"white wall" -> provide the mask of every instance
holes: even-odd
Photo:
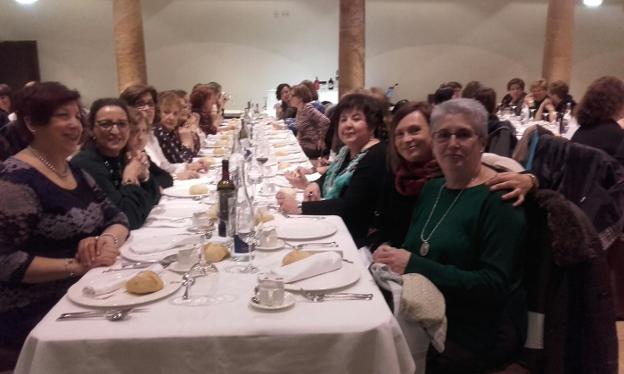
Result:
[[[338,0],[142,0],[149,81],[159,89],[180,88],[189,90],[196,82],[219,81],[233,96],[232,107],[240,107],[248,100],[262,102],[267,90],[283,81],[295,83],[303,79],[327,79],[335,73],[338,63]],[[512,76],[520,76],[528,82],[540,76],[547,5],[547,1],[511,0],[368,0],[367,5],[367,84],[385,87],[399,81],[394,98],[422,99],[443,81],[456,80],[464,83],[470,80],[479,80],[502,93],[506,83]],[[80,90],[88,102],[98,97],[116,95],[116,84],[111,6],[110,0],[42,0],[30,7],[21,6],[10,0],[0,0],[0,40],[38,40],[42,79],[61,81]],[[577,6],[572,91],[577,97],[593,79],[606,74],[624,77],[624,44],[620,42],[624,31],[624,0],[610,0],[597,10]]]

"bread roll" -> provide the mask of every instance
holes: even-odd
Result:
[[[287,156],[288,154],[289,153],[284,150],[277,150],[274,152],[275,156],[279,157],[282,156]]]
[[[225,152],[224,148],[220,147],[216,147],[218,148],[214,148],[213,153],[214,156],[222,156],[226,153]]]
[[[278,168],[279,170],[283,170],[289,168],[290,166],[291,165],[287,162],[279,162],[278,164]]]
[[[209,191],[208,186],[204,184],[198,184],[190,186],[189,190],[189,194],[194,195],[200,195],[207,194]]]
[[[282,266],[285,266],[300,260],[302,260],[312,255],[312,253],[306,251],[300,250],[293,250],[287,254],[283,259],[282,262]]]
[[[164,284],[159,275],[152,271],[142,271],[127,281],[125,287],[128,292],[134,294],[139,294],[139,295],[152,293],[163,289]]]
[[[204,256],[207,262],[212,263],[221,261],[229,256],[229,252],[228,248],[224,245],[219,243],[207,243],[203,248]]]
[[[218,218],[218,208],[219,208],[217,204],[213,205],[212,205],[209,210],[208,213],[209,218],[215,220]]]

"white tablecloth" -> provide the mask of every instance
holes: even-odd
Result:
[[[174,305],[171,300],[181,295],[182,289],[168,297],[144,306],[148,311],[131,313],[128,318],[118,322],[96,319],[55,321],[62,312],[89,310],[75,304],[65,296],[30,334],[22,350],[15,373],[76,374],[117,373],[386,373],[414,373],[415,365],[401,330],[369,273],[359,257],[355,245],[342,220],[334,215],[325,220],[337,226],[337,233],[320,241],[336,241],[345,258],[352,260],[361,271],[360,281],[348,288],[349,292],[373,293],[371,301],[336,301],[313,303],[298,295],[295,307],[281,311],[259,311],[250,306],[249,301],[257,281],[257,274],[232,274],[222,270],[234,262],[228,261],[218,264],[220,272],[198,279],[191,289],[193,295],[219,295],[230,301],[212,305],[196,306]],[[186,198],[163,198],[160,206],[152,211],[152,218],[157,220],[164,215],[170,219],[209,209],[205,203]],[[183,224],[176,222],[175,227],[143,227],[140,234],[170,235],[186,232]],[[104,269],[98,268],[86,274],[84,280],[99,276]],[[198,181],[176,181],[176,185],[188,186]],[[258,262],[270,254],[258,251]],[[163,220],[151,224],[173,225],[171,221]],[[218,176],[210,175],[207,180],[218,181]],[[276,215],[276,224],[285,218]]]
[[[146,306],[149,311],[133,313],[127,320],[116,322],[99,319],[64,321],[55,320],[61,312],[86,310],[64,297],[32,332],[25,343],[15,373],[90,373],[313,373],[414,373],[414,364],[401,331],[370,275],[359,259],[355,246],[340,217],[328,217],[328,221],[337,225],[339,232],[330,238],[337,242],[347,258],[354,261],[362,269],[362,277],[348,292],[374,293],[372,301],[338,301],[319,303],[307,302],[301,297],[293,308],[279,312],[258,311],[247,304],[257,275],[233,274],[222,271],[207,278],[199,278],[191,292],[225,294],[237,297],[232,302],[194,307],[173,305],[169,300],[180,293]],[[91,271],[87,276],[96,276],[102,269]]]

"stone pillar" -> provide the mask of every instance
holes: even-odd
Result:
[[[569,83],[571,75],[574,24],[575,4],[575,0],[549,0],[544,50],[542,76],[549,82],[557,80],[562,80]]]
[[[143,31],[140,0],[113,0],[113,13],[116,59],[118,84],[118,88],[120,92],[132,84],[146,84],[147,80]]]
[[[340,0],[339,42],[339,96],[354,89],[364,88],[365,84],[365,0]]]

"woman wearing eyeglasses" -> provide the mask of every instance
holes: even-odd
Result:
[[[512,206],[511,202],[501,199],[502,192],[492,192],[485,183],[497,174],[481,163],[481,155],[487,139],[487,113],[481,104],[471,99],[455,99],[436,106],[431,116],[432,152],[444,177],[433,179],[422,187],[409,229],[401,249],[382,244],[374,254],[375,261],[387,264],[397,273],[420,273],[433,282],[445,297],[448,332],[445,351],[441,354],[430,352],[427,365],[427,373],[478,373],[493,369],[509,361],[521,346],[524,340],[525,319],[524,294],[521,284],[523,269],[522,245],[526,228],[523,209]]]
[[[130,160],[126,156],[126,148],[130,134],[130,127],[128,109],[123,101],[114,98],[98,99],[92,104],[89,115],[89,136],[83,150],[73,158],[71,162],[89,173],[113,203],[127,215],[132,230],[142,226],[153,206],[157,204],[160,198],[160,189],[158,183],[149,173],[149,159],[144,152],[137,152]]]
[[[104,194],[89,175],[67,162],[67,158],[77,150],[82,137],[81,111],[79,105],[80,94],[56,82],[43,82],[23,89],[15,105],[18,125],[29,134],[27,147],[0,164],[0,351],[18,351],[29,332],[77,279],[92,267],[112,265],[128,233],[126,217]]]

